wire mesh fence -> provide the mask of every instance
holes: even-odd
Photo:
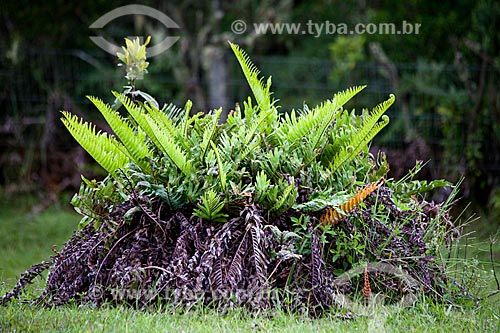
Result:
[[[76,50],[26,49],[15,58],[2,58],[0,70],[0,104],[3,110],[0,116],[1,155],[0,162],[0,184],[15,183],[22,179],[37,182],[39,169],[51,173],[50,154],[57,150],[69,151],[75,146],[58,121],[58,110],[69,110],[99,123],[96,113],[84,96],[90,94],[109,100],[111,89],[120,90],[125,83],[122,72],[110,56],[101,54],[91,54]],[[434,177],[444,170],[440,164],[450,135],[447,122],[452,118],[453,107],[462,101],[468,103],[464,90],[458,91],[460,76],[464,75],[456,65],[417,64],[397,64],[397,83],[382,65],[377,63],[359,63],[344,76],[333,75],[336,62],[322,59],[267,56],[252,58],[264,76],[272,75],[274,97],[280,100],[283,112],[293,109],[302,109],[305,102],[309,107],[332,97],[334,93],[354,85],[366,84],[367,88],[347,106],[359,110],[364,107],[370,108],[383,101],[392,93],[396,94],[396,104],[387,112],[393,122],[375,141],[375,145],[404,152],[416,137],[424,141],[426,148],[419,153],[429,156],[408,156],[405,161],[414,158],[433,159]],[[153,95],[158,91],[166,101],[184,105],[185,94],[175,93],[186,89],[186,82],[178,82],[171,73],[171,68],[163,73],[161,63],[146,79]],[[243,101],[250,92],[236,62],[228,57],[229,79],[227,83],[230,101]],[[477,160],[483,161],[482,168],[497,177],[500,170],[500,155],[497,144],[492,141],[479,148]],[[465,129],[457,132],[456,143],[458,152],[460,143],[466,140],[467,119],[456,120],[464,123],[454,127]],[[456,165],[447,165],[459,173],[469,167],[458,159]],[[470,66],[465,69],[470,78],[478,76],[481,68]],[[499,123],[498,110],[492,110],[490,122]],[[209,82],[200,79],[202,88],[207,92]],[[1,54],[8,54],[8,50],[3,50]]]

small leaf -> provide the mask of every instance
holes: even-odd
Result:
[[[125,213],[123,217],[125,222],[131,222],[133,217],[135,213],[141,211],[140,207],[132,207]]]

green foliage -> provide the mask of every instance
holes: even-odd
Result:
[[[328,226],[324,229],[323,242],[327,244],[331,257],[332,264],[341,258],[346,259],[342,264],[342,268],[335,273],[343,273],[345,269],[359,261],[359,258],[365,257],[365,245],[364,236],[362,232],[357,231],[357,229],[351,233],[347,233],[344,229],[334,228]],[[328,237],[331,237],[336,240],[335,243],[329,242]]]
[[[395,196],[409,198],[413,196],[427,192],[431,192],[444,187],[450,187],[454,185],[446,180],[440,179],[430,181],[424,180],[414,180],[417,174],[422,170],[425,165],[422,161],[416,161],[415,166],[409,171],[407,175],[397,181],[389,181],[389,186],[395,190]]]
[[[198,204],[198,208],[193,210],[193,215],[194,215],[210,222],[226,222],[228,215],[221,212],[224,207],[224,202],[217,195],[213,189],[211,189],[202,196],[200,204]]]
[[[275,102],[271,100],[271,94],[270,90],[271,84],[271,79],[270,77],[264,85],[263,79],[259,79],[258,74],[259,76],[260,71],[256,67],[251,61],[248,55],[237,45],[230,42],[229,43],[241,67],[249,85],[254,95],[261,112],[266,112],[271,109],[272,104]]]
[[[339,35],[331,45],[330,43],[329,49],[331,54],[331,58],[334,63],[334,67],[330,75],[331,80],[336,83],[347,81],[358,63],[365,60],[364,51],[364,46],[366,39],[364,35],[346,36]]]
[[[234,288],[247,277],[261,284],[273,283],[271,277],[285,259],[292,262],[278,275],[282,288],[304,288],[303,278],[295,275],[307,276],[310,285],[320,288],[333,272],[340,277],[368,263],[382,263],[385,271],[400,265],[413,276],[406,288],[413,288],[413,280],[423,274],[423,280],[418,282],[426,294],[441,295],[440,281],[431,274],[443,275],[427,255],[437,259],[439,247],[447,241],[451,223],[446,212],[457,192],[456,187],[443,207],[421,200],[420,193],[448,185],[445,181],[417,182],[412,178],[421,168],[420,162],[403,181],[384,181],[388,167],[383,157],[374,158],[368,149],[370,141],[389,122],[385,112],[395,100],[393,95],[370,112],[365,109],[361,115],[344,109],[346,103],[365,87],[355,87],[336,94],[316,107],[281,117],[270,92],[271,81],[258,77],[259,72],[240,48],[230,44],[255,96],[256,104],[250,98],[230,113],[226,123],[220,123],[221,109],[190,116],[190,101],[182,111],[170,105],[161,107],[148,100],[143,102],[114,92],[115,97],[128,113],[126,117],[96,98],[90,98],[118,137],[95,135],[95,129],[65,112],[63,120],[74,136],[111,174],[102,182],[84,180],[80,193],[72,200],[77,210],[83,216],[82,227],[92,222],[106,243],[109,234],[121,235],[124,231],[128,240],[119,237],[113,247],[120,242],[141,241],[130,246],[137,252],[143,247],[142,232],[152,234],[149,246],[173,249],[172,254],[163,253],[160,264],[172,256],[188,257],[188,249],[193,243],[197,255],[203,252],[204,262],[214,263],[210,276],[202,275],[212,291],[229,283]],[[400,287],[385,286],[393,300],[400,296]],[[94,234],[89,227],[84,229],[90,242],[95,242]],[[317,304],[330,306],[330,299],[325,298]],[[110,158],[111,154],[122,154],[119,161]],[[176,275],[168,280],[174,284]],[[130,228],[138,233],[125,232]]]
[[[80,229],[92,222],[97,227],[112,211],[119,202],[125,198],[120,196],[120,192],[116,191],[117,183],[110,178],[109,177],[99,183],[95,180],[89,180],[82,176],[82,181],[79,192],[73,196],[71,203],[75,208],[76,212],[83,216],[79,224]]]
[[[226,191],[227,183],[227,176],[226,172],[225,167],[219,154],[217,146],[211,141],[210,142],[213,150],[216,157],[217,163],[217,170],[219,178],[221,190],[225,192]]]
[[[126,71],[126,77],[129,81],[133,82],[142,75],[147,72],[147,68],[149,64],[146,60],[146,47],[149,43],[151,39],[150,35],[144,44],[141,45],[139,37],[138,36],[135,40],[131,40],[125,37],[126,47],[122,47],[124,53],[118,52],[117,56],[121,62],[125,65]]]
[[[114,137],[100,131],[96,133],[95,127],[81,119],[79,121],[78,117],[63,110],[62,114],[65,117],[61,120],[71,134],[76,140],[104,169],[110,173],[112,173],[118,169],[124,167],[128,161],[128,157],[123,147]]]
[[[325,135],[325,131],[334,123],[338,113],[342,110],[342,106],[362,90],[366,87],[364,86],[358,86],[339,93],[334,96],[333,100],[329,100],[310,111],[306,108],[298,119],[294,110],[290,114],[286,114],[285,118],[277,132],[277,136],[282,144],[286,141],[293,147],[301,144],[305,138],[311,137],[313,150],[317,148],[317,145],[321,142]]]
[[[349,199],[349,195],[347,195],[343,192],[337,192],[333,194],[329,191],[324,193],[317,193],[306,202],[304,203],[294,205],[293,208],[306,212],[319,211],[324,209],[327,207],[337,207],[344,203]]]
[[[358,153],[364,149],[380,130],[388,124],[389,118],[383,114],[394,102],[395,98],[392,94],[389,99],[376,107],[369,113],[365,113],[362,124],[357,133],[352,135],[348,145],[343,147],[335,157],[331,165],[331,168],[333,172],[339,169],[342,165],[355,157]],[[382,121],[378,122],[378,121],[382,116]]]
[[[90,219],[99,220],[99,215],[86,208],[94,203],[83,200],[86,195],[93,198],[109,197],[110,188],[124,198],[142,195],[161,200],[170,210],[189,209],[196,216],[208,221],[221,222],[238,215],[243,205],[249,201],[259,205],[271,216],[280,216],[296,210],[313,213],[327,208],[341,206],[356,190],[356,186],[370,179],[383,177],[388,169],[375,162],[368,152],[368,143],[389,121],[383,114],[394,101],[394,97],[361,115],[346,111],[343,106],[365,87],[353,87],[337,94],[316,107],[279,116],[276,103],[271,97],[271,80],[265,81],[244,51],[234,44],[230,44],[254,95],[256,104],[249,98],[229,116],[226,123],[218,124],[222,109],[203,114],[190,115],[191,103],[187,103],[183,110],[167,104],[161,108],[150,102],[137,102],[124,94],[112,93],[129,115],[124,117],[97,98],[89,97],[104,117],[119,139],[90,131],[91,125],[76,121],[74,116],[64,111],[64,122],[78,141],[113,176],[100,184],[84,183],[79,200],[73,200],[79,211]],[[100,198],[93,205],[100,206]]]
[[[255,182],[255,195],[254,199],[255,201],[260,203],[264,202],[265,199],[267,195],[268,190],[270,186],[270,179],[269,181],[266,174],[263,170],[257,173],[257,174]]]
[[[147,157],[151,157],[151,153],[146,143],[146,137],[143,131],[141,130],[136,133],[132,127],[115,111],[101,100],[97,98],[89,96],[88,99],[96,106],[119,139],[123,142],[126,149],[129,155],[137,164],[146,169],[149,165],[143,160]]]
[[[405,183],[402,187],[404,188],[398,188],[398,193],[402,193],[406,196],[410,196],[426,192],[429,192],[443,187],[447,187],[453,185],[450,182],[443,180],[438,179],[438,180],[429,181],[425,180],[414,180],[408,183]]]

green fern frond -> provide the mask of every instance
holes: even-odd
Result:
[[[144,109],[136,104],[126,96],[121,94],[115,93],[115,97],[123,104],[132,117],[151,140],[157,148],[167,154],[172,160],[182,171],[184,173],[188,172],[190,175],[190,171],[186,169],[181,169],[186,167],[185,160],[174,160],[174,157],[179,155],[178,153],[182,154],[179,147],[177,147],[170,149],[165,147],[171,147],[171,145],[166,142],[174,142],[172,138],[177,134],[177,129],[170,118],[160,110],[150,105],[146,105]],[[171,152],[167,153],[167,148]]]
[[[153,120],[150,115],[145,113],[145,111],[141,107],[137,105],[125,95],[113,92],[114,96],[124,105],[128,112],[136,122],[139,126],[151,140],[159,150],[163,151],[162,145],[156,137],[149,123]]]
[[[290,114],[285,114],[280,126],[277,130],[276,135],[280,140],[280,143],[287,141],[293,146],[309,133],[315,126],[317,119],[316,115],[312,112],[308,112],[303,116],[297,118],[295,110],[292,110]]]
[[[157,139],[153,130],[149,124],[154,121],[149,114],[147,114],[142,110],[138,108],[130,108],[129,112],[133,119],[137,122],[139,126],[146,134],[154,144],[158,150],[163,151],[162,146],[158,139]]]
[[[271,183],[268,179],[266,173],[262,170],[261,170],[257,173],[255,181],[255,192],[254,201],[258,203],[262,203],[263,202],[265,198]]]
[[[183,121],[182,125],[183,127],[182,132],[184,133],[184,137],[187,137],[188,133],[190,113],[192,106],[192,102],[191,100],[187,100],[184,110],[185,112]]]
[[[78,118],[77,116],[66,111],[62,111],[63,117],[61,120],[70,133],[76,140],[104,169],[110,173],[114,172],[118,169],[123,168],[129,161],[129,157],[119,147],[122,145],[114,138],[106,133],[98,132],[96,134],[95,126]]]
[[[270,88],[271,84],[271,79],[270,77],[265,85],[263,79],[259,79],[258,76],[260,72],[257,68],[251,61],[248,55],[237,45],[230,42],[229,43],[241,67],[249,85],[253,93],[258,105],[262,111],[266,111],[270,109],[272,105]]]
[[[253,152],[256,151],[259,146],[260,142],[261,142],[260,137],[255,137],[243,147],[241,152],[240,159],[242,161],[249,155]]]
[[[120,116],[118,112],[114,111],[110,106],[99,99],[91,96],[86,96],[97,108],[107,121],[113,131],[121,141],[132,158],[143,169],[148,168],[148,164],[143,161],[144,158],[152,156],[151,152],[150,152],[146,143],[146,137],[143,131],[136,131]]]
[[[266,112],[261,112],[255,122],[253,122],[246,135],[245,138],[244,144],[247,145],[253,140],[257,132],[268,119],[272,116],[275,111],[274,109],[271,109]],[[266,124],[266,128],[272,128],[272,126],[267,126]],[[270,125],[272,124],[267,124]]]
[[[338,106],[336,107],[340,107],[344,105],[351,99],[360,92],[364,89],[366,88],[366,84],[361,86],[355,86],[347,89],[343,91],[339,92],[334,95],[333,102]]]
[[[194,209],[193,214],[198,217],[211,222],[226,222],[228,215],[221,212],[224,207],[224,201],[221,200],[213,189],[210,189],[203,195],[197,209]]]
[[[316,138],[314,146],[317,146],[317,144],[323,135],[325,130],[332,122],[335,116],[347,102],[367,86],[357,86],[338,93],[334,97],[332,101],[328,101],[316,107],[310,111],[306,111],[304,115],[297,117],[294,110],[290,115],[286,114],[280,126],[277,131],[276,136],[280,139],[280,143],[283,143],[286,139],[293,147],[301,143],[303,138],[310,135],[310,133],[318,133],[317,129],[321,127],[320,135]]]
[[[181,108],[174,104],[165,104],[163,108],[160,110],[170,119],[175,123],[179,123],[181,120],[185,112],[185,109]],[[185,104],[187,105],[190,101],[188,100],[189,101]]]
[[[203,139],[201,143],[200,150],[201,148],[201,159],[204,160],[209,145],[217,129],[217,127],[220,115],[222,111],[222,108],[218,108],[213,115],[211,115],[212,118],[208,125],[208,127],[204,129],[203,134]]]
[[[272,207],[271,210],[272,212],[276,212],[276,214],[280,214],[284,212],[293,206],[295,203],[298,193],[298,191],[295,185],[294,181],[293,181],[284,189],[282,194]]]
[[[187,135],[183,135],[183,133],[180,126],[176,125],[174,121],[166,114],[162,111],[157,108],[153,105],[146,104],[145,102],[144,107],[152,118],[158,125],[158,126],[169,134],[171,138],[174,138],[176,143],[180,145],[184,150],[189,150],[189,146],[187,138]]]
[[[115,94],[115,96],[125,107],[139,126],[153,142],[159,150],[163,151],[181,171],[185,176],[190,177],[193,173],[191,164],[187,159],[186,155],[177,145],[173,139],[177,133],[177,128],[169,118],[160,110],[150,105],[145,106],[148,111],[148,113],[136,105],[124,95]]]
[[[339,206],[347,201],[351,197],[342,191],[334,193],[332,196],[329,192],[327,196],[323,196],[316,194],[316,197],[309,199],[309,201],[298,204],[293,205],[293,209],[302,210],[300,211],[309,212],[319,211],[329,206],[331,207],[335,207]]]
[[[243,101],[244,108],[243,110],[244,118],[248,120],[248,121],[252,121],[255,117],[257,113],[257,108],[259,107],[254,107],[252,103],[252,99],[249,97],[248,96],[247,100]]]
[[[172,137],[177,137],[179,133],[179,129],[169,117],[163,112],[154,106],[149,104],[145,103],[144,108],[147,112],[158,125]]]
[[[376,106],[364,119],[361,129],[354,134],[348,145],[343,148],[336,156],[331,164],[332,173],[339,169],[342,165],[356,156],[375,136],[379,131],[389,123],[389,118],[383,113],[395,102],[395,96],[391,94],[389,99]],[[378,122],[381,116],[382,120]]]
[[[221,186],[222,191],[224,192],[226,191],[227,181],[227,176],[225,168],[216,145],[215,145],[213,141],[210,141],[213,150],[216,157],[218,168],[218,174]]]
[[[320,142],[324,141],[327,142],[327,138],[325,134],[326,134],[327,130],[334,122],[335,117],[341,108],[342,107],[333,102],[328,101],[320,106],[319,110],[322,110],[318,113],[324,114],[324,118],[320,120],[319,126],[312,132],[311,139],[312,147],[313,151],[319,147]]]
[[[144,117],[153,136],[159,143],[161,150],[167,154],[167,155],[185,176],[189,177],[193,174],[193,170],[191,164],[187,159],[187,156],[183,150],[177,145],[172,137],[164,130],[159,125],[154,119],[145,115]]]

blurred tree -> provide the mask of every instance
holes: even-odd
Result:
[[[366,38],[362,35],[351,36],[353,37],[338,36],[333,43],[329,46],[334,67],[330,75],[332,80],[340,82],[349,86],[354,85],[351,74],[359,63],[366,61],[366,56],[364,50],[365,42]]]
[[[227,57],[228,50],[227,41],[232,40],[248,48],[253,46],[255,39],[259,36],[251,32],[240,36],[233,33],[230,29],[231,23],[235,20],[242,20],[250,25],[253,22],[270,22],[284,20],[292,9],[290,0],[272,1],[241,1],[237,2],[229,1],[214,0],[209,2],[187,1],[178,4],[164,3],[163,8],[181,27],[182,37],[178,46],[167,51],[169,53],[176,52],[180,53],[179,64],[183,70],[177,70],[178,81],[185,83],[187,97],[193,100],[196,108],[206,110],[222,107],[224,112],[222,120],[232,106],[231,99],[229,95],[228,79],[230,75]],[[202,88],[203,81],[206,81],[206,89]]]

